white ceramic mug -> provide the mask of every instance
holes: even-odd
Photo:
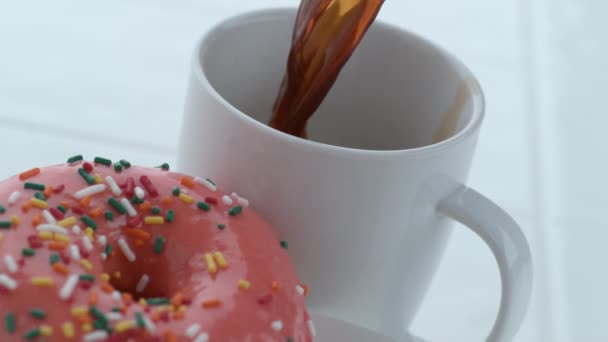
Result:
[[[481,89],[471,72],[447,52],[414,34],[381,22],[374,24],[344,69],[334,87],[309,125],[309,140],[298,139],[266,126],[285,68],[296,10],[292,9],[273,9],[249,13],[224,21],[209,31],[198,45],[193,59],[178,158],[178,168],[182,171],[214,179],[224,188],[250,200],[252,206],[273,224],[281,238],[289,242],[289,250],[301,279],[311,286],[309,303],[313,310],[402,341],[407,339],[409,327],[429,286],[450,234],[451,218],[468,226],[487,243],[497,260],[502,280],[502,298],[498,317],[488,341],[510,341],[519,327],[528,307],[532,280],[530,251],[524,235],[510,216],[489,200],[465,185],[484,112],[484,103]]]

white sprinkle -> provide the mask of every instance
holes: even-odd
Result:
[[[303,287],[299,285],[296,285],[296,291],[298,295],[304,295],[305,291]]]
[[[138,186],[136,186],[135,189],[135,196],[140,199],[143,199],[145,195],[145,193],[143,189]]]
[[[248,207],[249,205],[249,201],[246,199],[242,197],[239,197],[238,200],[239,205],[243,206],[244,207]]]
[[[275,331],[281,331],[283,328],[283,322],[280,320],[276,320],[278,321],[273,321],[271,324],[272,329]]]
[[[78,199],[81,199],[86,197],[91,196],[104,192],[106,189],[106,185],[104,184],[96,184],[80,190],[76,192],[74,196]]]
[[[213,192],[215,192],[217,189],[216,185],[215,185],[206,179],[195,177],[194,180],[196,182],[202,185],[203,185]]]
[[[9,196],[8,200],[8,204],[11,205],[15,204],[19,198],[21,194],[19,191],[15,191]]]
[[[102,330],[97,330],[95,331],[84,335],[83,340],[85,342],[94,342],[106,340],[109,336],[107,331]]]
[[[145,275],[142,275],[136,286],[136,292],[139,292],[137,293],[144,291],[147,286],[149,282],[150,278],[147,274],[143,274]]]
[[[68,234],[68,231],[64,228],[60,226],[53,224],[41,224],[37,226],[36,225],[36,230],[41,231],[47,231],[55,233],[66,234]]]
[[[112,293],[112,297],[114,301],[119,302],[121,302],[121,293],[118,291],[113,291]]]
[[[310,333],[313,337],[316,337],[316,329],[313,321],[312,320],[308,320],[308,326]]]
[[[105,246],[107,243],[107,237],[104,235],[99,235],[97,238],[98,243],[102,246]]]
[[[80,234],[82,230],[81,229],[78,225],[74,225],[72,228],[72,232],[77,235],[79,235]]]
[[[222,198],[223,203],[229,206],[231,206],[233,204],[233,200],[228,196],[226,195],[225,194]]]
[[[190,193],[189,192],[187,188],[180,188],[180,193],[186,194]]]
[[[144,316],[145,327],[146,329],[149,333],[153,333],[155,331],[156,327],[154,323],[148,318]]]
[[[193,324],[188,327],[185,332],[186,336],[190,338],[194,338],[198,333],[201,329],[201,327],[199,324],[195,323],[196,324]]]
[[[92,251],[94,247],[89,237],[85,235],[82,239],[83,243],[83,246],[86,251],[90,252]]]
[[[102,254],[101,252],[101,258],[102,260],[106,260],[107,259],[107,255],[104,251]]]
[[[131,249],[127,242],[123,239],[125,238],[120,238],[118,241],[119,248],[120,248],[123,254],[127,259],[128,261],[133,262],[137,259],[134,253]]]
[[[108,176],[105,178],[106,182],[110,188],[110,189],[115,196],[120,196],[122,192],[120,188],[112,176]]]
[[[120,201],[121,203],[126,209],[129,216],[134,217],[138,214],[132,205],[126,198],[122,198]]]
[[[56,220],[52,214],[47,210],[46,209],[42,211],[42,215],[47,222],[47,223],[52,224],[56,224]]]
[[[69,247],[70,254],[72,259],[76,260],[80,260],[80,252],[78,246],[71,244]]]
[[[236,192],[232,192],[230,196],[231,197],[235,200],[239,201],[238,200],[239,196]]]
[[[109,312],[105,314],[109,321],[119,321],[123,319],[123,315],[119,313],[115,312]]]
[[[73,293],[78,283],[79,277],[75,274],[71,274],[66,281],[60,291],[59,294],[60,299],[65,300],[69,300]]]
[[[0,274],[0,285],[2,285],[9,290],[14,290],[16,289],[18,285],[16,281],[10,277],[6,275],[2,274]]]
[[[4,260],[4,262],[7,268],[10,273],[15,273],[17,272],[19,268],[17,263],[15,262],[14,258],[10,255],[5,255]]]
[[[199,334],[195,340],[193,341],[196,342],[207,342],[209,341],[209,337],[208,333],[202,332],[204,333]]]

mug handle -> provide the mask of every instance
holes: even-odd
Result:
[[[502,292],[499,312],[491,332],[485,341],[492,342],[511,341],[518,330],[525,316],[530,301],[532,285],[532,265],[530,248],[522,230],[512,217],[486,197],[474,190],[462,185],[438,203],[437,211],[465,225],[478,235],[490,248],[498,264],[501,278]]]

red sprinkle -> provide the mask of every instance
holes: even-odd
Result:
[[[27,238],[30,248],[34,248],[35,249],[40,248],[43,246],[43,242],[35,235],[31,235],[27,237]]]
[[[63,220],[65,216],[62,212],[57,209],[53,207],[52,206],[49,210],[49,211],[56,220]]]
[[[84,282],[80,282],[80,287],[84,290],[88,290],[92,287],[93,283],[86,281]]]
[[[169,315],[169,311],[162,311],[160,315],[160,319],[164,322],[168,322],[170,317]]]
[[[154,198],[158,196],[159,195],[158,191],[147,176],[141,176],[140,179],[140,181],[144,187],[147,192]]]
[[[137,216],[129,218],[127,221],[127,226],[131,228],[134,228],[140,225],[143,221],[142,217],[139,215],[137,215]]]
[[[188,306],[192,304],[192,299],[190,298],[183,298],[182,300],[182,304]]]
[[[74,206],[70,209],[77,215],[83,215],[84,213],[84,212],[81,208],[77,206]]]
[[[26,262],[25,258],[22,258],[18,259],[17,264],[18,262],[19,267],[24,267]]]
[[[271,303],[273,299],[273,295],[271,294],[267,294],[260,296],[257,300],[259,305],[265,305]]]
[[[53,193],[58,194],[62,193],[64,191],[65,187],[64,183],[57,186],[58,187],[53,187]]]
[[[83,165],[83,169],[89,173],[91,173],[93,170],[93,165],[87,162],[86,161]]]
[[[134,180],[132,177],[128,177],[130,178],[127,178],[125,195],[129,198],[133,197],[135,193],[135,185]]]
[[[205,202],[212,205],[217,205],[219,203],[217,199],[213,197],[205,197]]]
[[[79,250],[81,257],[86,258],[87,258],[90,256],[90,252],[89,252],[84,248],[84,244],[83,244],[82,240],[80,240],[76,242],[76,244],[79,249]]]
[[[68,249],[64,249],[59,252],[59,255],[62,260],[64,264],[69,265],[71,260],[71,258],[68,252]]]

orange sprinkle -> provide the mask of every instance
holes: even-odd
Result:
[[[23,213],[27,213],[31,207],[31,203],[30,202],[26,202],[22,204],[21,209]]]
[[[46,186],[44,191],[43,192],[44,195],[47,199],[51,197],[53,193],[53,188],[50,186]]]
[[[131,305],[133,302],[133,298],[131,294],[129,293],[124,292],[122,295],[122,300],[125,305]]]
[[[76,321],[79,323],[83,324],[92,323],[93,320],[92,319],[89,314],[82,314],[84,315],[80,315],[76,316]]]
[[[152,208],[152,204],[148,201],[144,201],[143,203],[139,205],[139,209],[142,211],[147,211],[151,209]]]
[[[177,307],[181,305],[183,301],[184,297],[182,293],[180,292],[178,292],[171,300],[171,304],[175,307]]]
[[[79,201],[79,205],[84,208],[86,208],[90,205],[91,199],[91,197],[90,196],[86,196]]]
[[[41,224],[43,219],[41,214],[40,213],[36,213],[33,218],[32,222],[32,226],[35,227]]]
[[[62,250],[68,247],[68,243],[64,241],[50,241],[48,244],[48,248],[55,251]]]
[[[309,292],[309,288],[308,285],[303,284],[302,287],[304,290],[304,296],[307,296]]]
[[[70,205],[67,201],[60,201],[60,204],[67,210],[68,208],[69,210],[71,206]]]
[[[185,176],[181,179],[181,184],[191,189],[194,188],[195,184],[194,180],[191,177]]]
[[[213,308],[217,307],[221,305],[221,301],[218,299],[210,299],[212,300],[203,301],[202,306],[205,309]]]
[[[150,318],[154,323],[158,323],[160,320],[160,314],[158,312],[154,312],[150,315]]]
[[[98,296],[97,292],[93,290],[94,291],[91,291],[89,298],[89,305],[96,305],[98,301]]]
[[[101,214],[102,216],[103,211],[101,207],[99,207],[89,212],[89,215],[94,218],[99,217]]]
[[[171,329],[167,329],[164,334],[167,341],[168,342],[177,342],[177,338],[176,337]]]
[[[147,240],[151,239],[151,234],[144,230],[139,228],[128,228],[126,231],[128,235],[147,241]]]
[[[281,285],[280,282],[276,281],[273,281],[271,287],[273,290],[277,290],[277,291],[281,289]]]
[[[185,317],[185,313],[180,311],[175,311],[177,312],[173,312],[172,317],[173,319],[178,320],[183,319]]]
[[[164,196],[161,201],[161,204],[167,206],[172,204],[173,202],[173,200],[171,196]]]
[[[125,305],[124,305],[120,307],[120,310],[122,314],[126,314],[127,310],[128,312],[128,307]]]
[[[107,293],[111,293],[115,290],[114,289],[109,283],[105,282],[104,281],[101,285],[101,289],[105,292]]]
[[[39,174],[41,169],[36,167],[26,171],[20,174],[19,177],[20,180],[23,181],[30,178],[35,176]]]
[[[58,273],[63,275],[66,276],[69,274],[69,270],[64,264],[57,262],[52,265],[53,270]]]

